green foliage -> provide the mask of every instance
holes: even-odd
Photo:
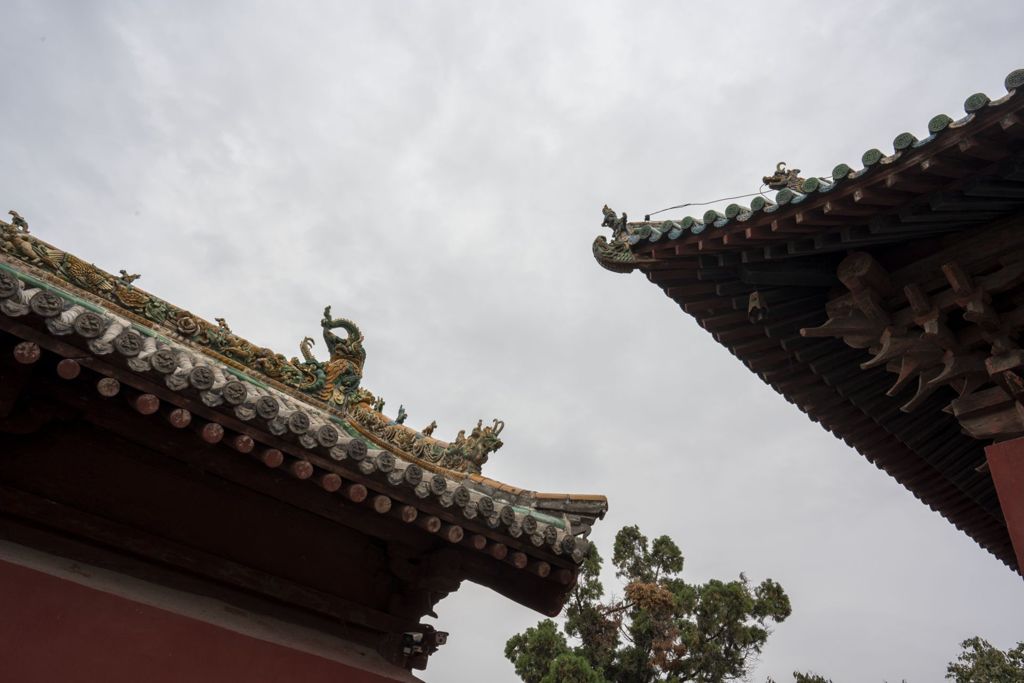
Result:
[[[1004,652],[979,637],[974,637],[961,643],[962,650],[957,659],[948,664],[946,678],[959,683],[1024,683],[1024,642],[1018,643],[1016,647]],[[831,683],[831,679],[827,679],[817,674],[794,672],[794,683]],[[766,683],[774,683],[770,677]]]
[[[605,591],[599,577],[602,560],[595,548],[586,560],[565,611],[565,633],[577,643],[572,648],[550,620],[509,639],[505,653],[525,683],[566,681],[632,683],[697,681],[711,683],[744,678],[766,642],[771,624],[783,622],[791,612],[790,601],[780,585],[770,579],[752,587],[744,575],[733,581],[712,580],[702,584],[688,584],[680,576],[685,561],[679,548],[667,535],[650,541],[636,526],[628,526],[616,534],[612,558],[617,577],[625,582],[622,599],[604,599]],[[818,683],[817,679],[808,678],[805,683]]]
[[[802,673],[797,671],[793,672],[794,679],[794,683],[832,683],[831,679],[827,679],[821,676],[811,672]]]
[[[555,659],[561,655],[570,653],[566,640],[553,621],[544,620],[520,634],[515,635],[506,642],[505,655],[514,665],[516,673],[525,683],[541,683]]]
[[[790,601],[781,586],[769,579],[752,589],[744,576],[738,580],[726,582],[712,580],[702,586],[686,587],[679,592],[691,615],[680,621],[682,639],[687,645],[685,656],[678,658],[671,670],[686,680],[713,682],[742,678],[749,668],[750,662],[761,650],[769,634],[768,622],[781,623],[791,614]]]
[[[948,663],[946,678],[951,679],[957,683],[1024,683],[1024,642],[1018,643],[1016,647],[1004,652],[979,637],[974,637],[961,643],[962,650],[956,661]]]
[[[683,557],[677,545],[668,536],[660,536],[649,546],[647,537],[642,534],[636,525],[622,528],[614,540],[613,563],[617,570],[616,576],[631,582],[655,582],[662,575],[678,574],[683,569]]]
[[[609,666],[620,643],[619,630],[621,620],[614,615],[606,615],[600,600],[605,594],[599,576],[603,560],[596,548],[592,545],[590,553],[583,563],[576,586],[571,595],[565,610],[566,621],[565,626],[566,633],[580,642],[577,652],[599,669],[603,670]]]
[[[548,672],[541,681],[541,683],[606,683],[606,679],[598,672],[594,670],[585,657],[572,653],[565,653],[555,658],[550,664]]]

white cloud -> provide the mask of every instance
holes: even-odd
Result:
[[[1021,580],[891,480],[774,394],[640,276],[615,276],[600,269],[589,254],[603,202],[636,216],[667,205],[751,191],[780,158],[818,175],[907,130],[921,135],[933,113],[957,113],[964,97],[978,90],[1001,94],[1003,76],[1020,64],[1018,4],[1006,0],[970,12],[960,3],[915,2],[809,6],[805,3],[397,3],[20,3],[5,10],[5,106],[0,109],[0,189],[40,236],[102,266],[143,272],[145,288],[210,318],[223,315],[246,337],[289,354],[315,326],[324,303],[361,324],[367,339],[366,385],[409,410],[411,425],[438,420],[442,437],[491,416],[506,419],[505,446],[488,465],[488,475],[530,488],[607,493],[612,510],[595,534],[604,547],[622,524],[676,537],[687,558],[687,576],[773,576],[791,592],[795,613],[769,641],[756,676],[787,680],[791,670],[814,668],[842,680],[939,680],[960,639],[977,633],[1005,646],[1018,637],[1024,596]],[[468,586],[440,604],[438,626],[454,634],[424,677],[429,681],[514,680],[501,654],[505,638],[539,617],[482,589]]]

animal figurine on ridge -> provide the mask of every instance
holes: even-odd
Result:
[[[13,217],[11,222],[15,227],[20,228],[22,232],[27,233],[29,232],[29,226],[26,220],[15,210],[9,210],[9,215]]]

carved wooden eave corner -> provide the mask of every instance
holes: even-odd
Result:
[[[419,620],[467,578],[546,615],[558,614],[588,553],[590,528],[608,509],[604,496],[535,493],[481,475],[480,467],[501,444],[502,422],[481,423],[449,444],[403,424],[382,414],[383,401],[361,387],[364,337],[356,325],[325,310],[321,326],[331,358],[321,362],[312,355],[308,338],[301,346],[303,359],[290,359],[237,337],[223,319],[211,323],[135,287],[136,274],[114,276],[35,237],[25,224],[0,222],[0,537],[49,546],[122,567],[144,562],[146,575],[200,576],[206,585],[287,606],[290,615],[372,647],[403,668],[421,668],[445,636]]]
[[[967,434],[978,440],[1003,440],[1024,434],[1024,405],[1019,401],[1024,393],[1024,353],[1019,344],[1024,315],[1024,218],[1017,216],[890,274],[867,252],[854,252],[840,263],[837,276],[849,292],[835,296],[826,305],[828,320],[821,326],[801,329],[803,337],[836,337],[853,348],[867,349],[873,356],[859,365],[863,369],[883,367],[897,377],[886,395],[899,396],[908,384],[914,387],[913,395],[899,408],[906,413],[919,408],[929,396],[944,386],[956,393],[944,409],[955,416]]]

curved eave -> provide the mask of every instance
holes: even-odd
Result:
[[[806,194],[782,189],[773,201],[758,196],[750,206],[730,205],[724,212],[710,211],[699,217],[689,216],[679,220],[637,222],[628,224],[628,244],[636,259],[655,258],[670,253],[674,255],[734,252],[745,262],[755,263],[780,257],[847,248],[875,236],[895,238],[918,229],[913,210],[943,200],[942,190],[969,175],[1003,175],[1020,173],[1021,160],[1006,164],[1006,146],[1018,143],[1024,135],[1024,98],[1018,92],[1024,81],[1024,70],[1014,71],[1005,78],[1008,93],[994,100],[978,92],[965,100],[965,115],[957,120],[943,114],[932,118],[922,138],[904,132],[894,137],[892,154],[886,155],[875,147],[864,153],[860,170],[841,163],[834,167],[830,181],[813,178]],[[925,197],[902,215],[874,217],[889,207],[902,206],[907,197]],[[618,273],[635,269],[620,263]]]
[[[765,201],[677,221],[630,223],[624,229],[635,269],[641,271],[752,371],[812,419],[850,445],[1011,568],[1019,571],[995,489],[985,469],[984,442],[965,436],[958,420],[943,410],[954,396],[941,389],[907,413],[901,410],[916,389],[912,385],[886,396],[895,377],[883,367],[862,370],[859,366],[872,356],[837,339],[806,338],[799,331],[823,324],[827,305],[839,285],[835,269],[847,252],[864,251],[915,261],[974,234],[997,252],[1018,231],[1024,212],[1024,99],[1017,90],[1024,85],[1024,71],[1015,71],[1006,78],[1007,94],[997,100],[974,94],[965,103],[966,116],[957,121],[943,115],[932,119],[927,135],[918,140],[906,133],[896,137],[893,154],[887,156],[875,149],[865,153],[863,169],[838,165],[830,182],[813,182],[809,193],[780,192],[776,202]]]
[[[99,379],[112,378],[132,396],[151,396],[161,405],[179,408],[190,414],[197,448],[205,441],[223,457],[237,460],[257,476],[272,480],[287,472],[304,491],[295,502],[318,511],[334,506],[333,519],[387,540],[388,533],[417,534],[428,542],[457,548],[462,575],[548,615],[559,612],[588,548],[589,525],[572,508],[585,507],[591,521],[603,515],[608,503],[601,497],[584,496],[578,506],[572,496],[564,497],[567,509],[550,509],[547,497],[472,475],[427,471],[384,450],[366,447],[337,416],[249,377],[199,349],[142,324],[66,285],[60,286],[44,280],[24,264],[0,256],[0,334],[37,346],[56,360],[69,359],[86,370],[74,381],[97,392]],[[150,415],[154,428],[167,429],[165,412]],[[83,315],[102,322],[98,329],[76,324]],[[174,358],[173,368],[155,361],[159,353],[164,361]],[[366,526],[375,515],[386,521]],[[424,527],[423,519],[437,519]]]

